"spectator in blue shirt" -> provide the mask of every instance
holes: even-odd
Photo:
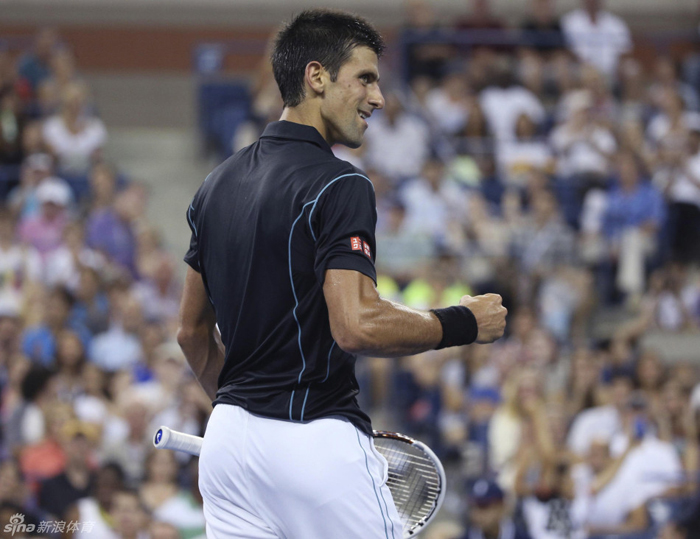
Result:
[[[65,288],[57,287],[50,292],[47,298],[43,324],[29,327],[25,330],[22,341],[22,351],[29,359],[46,367],[54,366],[58,334],[65,329],[70,330],[77,334],[86,350],[90,343],[92,335],[82,323],[69,317],[73,303],[73,298]]]
[[[625,230],[632,228],[639,229],[649,237],[654,237],[662,224],[665,216],[663,198],[660,192],[650,183],[642,180],[636,159],[632,153],[623,153],[618,157],[619,180],[619,186],[610,193],[604,218],[603,227],[606,237],[614,243],[619,241]]]
[[[640,167],[634,154],[624,151],[618,157],[619,184],[609,195],[603,219],[603,233],[608,242],[613,262],[617,265],[615,283],[618,291],[638,298],[644,290],[646,270],[646,265],[657,252],[657,236],[665,218],[665,208],[662,195],[651,183],[641,180]]]
[[[58,42],[58,35],[55,29],[51,28],[44,28],[39,31],[36,37],[33,51],[26,54],[20,58],[18,65],[18,70],[20,77],[26,81],[34,94],[40,83],[51,75],[50,64],[51,55]]]

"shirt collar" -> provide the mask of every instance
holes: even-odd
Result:
[[[324,138],[320,134],[317,129],[311,126],[282,120],[268,124],[261,137],[279,138],[286,139],[310,142],[318,146],[322,149],[332,154],[331,148]]]

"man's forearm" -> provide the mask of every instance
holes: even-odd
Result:
[[[448,306],[431,312],[420,311],[383,298],[378,294],[373,280],[359,272],[351,270],[327,270],[323,290],[328,310],[331,333],[339,347],[347,352],[378,357],[396,357],[415,354],[438,348],[466,345],[475,342],[492,342],[504,334],[506,310],[502,305],[500,296],[492,294],[474,297],[463,295],[459,305]]]
[[[353,340],[347,345],[353,353],[376,357],[396,357],[415,354],[434,349],[438,346],[442,338],[442,325],[434,313],[415,310],[404,305],[379,297],[372,309],[366,310],[359,322],[360,330]]]
[[[225,362],[225,352],[216,328],[212,331],[199,330],[191,336],[178,337],[178,341],[192,370],[201,386],[212,401],[215,399],[218,386],[218,378]]]

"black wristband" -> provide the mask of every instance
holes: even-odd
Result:
[[[470,344],[476,341],[478,334],[478,328],[476,319],[471,310],[463,306],[452,306],[447,308],[431,309],[442,325],[443,335],[439,345],[434,349],[438,350],[448,347],[466,345]]]

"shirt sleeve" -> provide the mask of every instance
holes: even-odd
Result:
[[[186,214],[187,221],[191,231],[191,235],[189,248],[183,260],[193,269],[199,273],[201,273],[199,261],[199,253],[197,228],[195,222],[195,207],[194,209],[195,199],[188,207]]]
[[[376,244],[375,231],[377,216],[373,184],[366,178],[358,174],[337,179],[326,187],[319,197],[317,207],[312,209],[309,219],[312,237],[315,241],[315,252],[314,271],[319,282],[323,285],[326,269],[343,269],[359,271],[371,278],[376,284],[375,253]]]

